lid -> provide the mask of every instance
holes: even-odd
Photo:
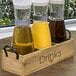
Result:
[[[49,0],[32,0],[33,5],[36,6],[47,6],[49,2]]]
[[[55,4],[64,4],[65,2],[65,0],[50,0],[50,3]]]
[[[14,8],[17,9],[27,9],[31,8],[31,4],[32,4],[31,0],[12,0],[13,2]]]

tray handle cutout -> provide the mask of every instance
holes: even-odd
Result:
[[[12,50],[11,51],[11,52],[16,54],[16,59],[19,60],[19,54],[15,51],[15,47],[14,49],[13,47],[9,45],[5,45],[4,47],[4,51],[7,58],[8,56],[8,51]]]

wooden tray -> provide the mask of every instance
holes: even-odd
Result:
[[[23,76],[25,76],[34,72],[39,71],[39,70],[47,67],[54,64],[59,62],[72,56],[73,56],[74,46],[73,39],[70,39],[70,40],[57,44],[52,46],[52,47],[40,50],[37,51],[23,56],[21,55],[19,55],[19,60],[16,59],[16,55],[14,53],[8,52],[8,57],[6,57],[4,51],[2,51],[2,69],[9,72]]]

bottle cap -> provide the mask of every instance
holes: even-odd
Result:
[[[31,0],[13,0],[13,4],[15,9],[27,9],[31,8],[31,4],[32,4]]]
[[[49,0],[32,0],[33,5],[36,6],[47,6],[49,2]]]
[[[65,2],[65,0],[50,0],[50,3],[55,4],[64,4]]]

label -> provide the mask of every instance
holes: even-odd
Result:
[[[50,63],[52,63],[55,59],[59,58],[58,59],[62,56],[62,51],[60,50],[54,50],[53,52],[40,56],[39,57],[35,56],[31,58],[26,61],[23,62],[25,62],[24,65],[31,66],[29,65],[37,64],[37,63],[41,65],[42,65],[49,62]]]
[[[50,53],[46,55],[44,55],[39,58],[39,62],[40,64],[50,62],[51,64],[54,60],[54,59],[58,58],[62,55],[62,51],[60,49],[59,51],[55,51],[52,53]]]

